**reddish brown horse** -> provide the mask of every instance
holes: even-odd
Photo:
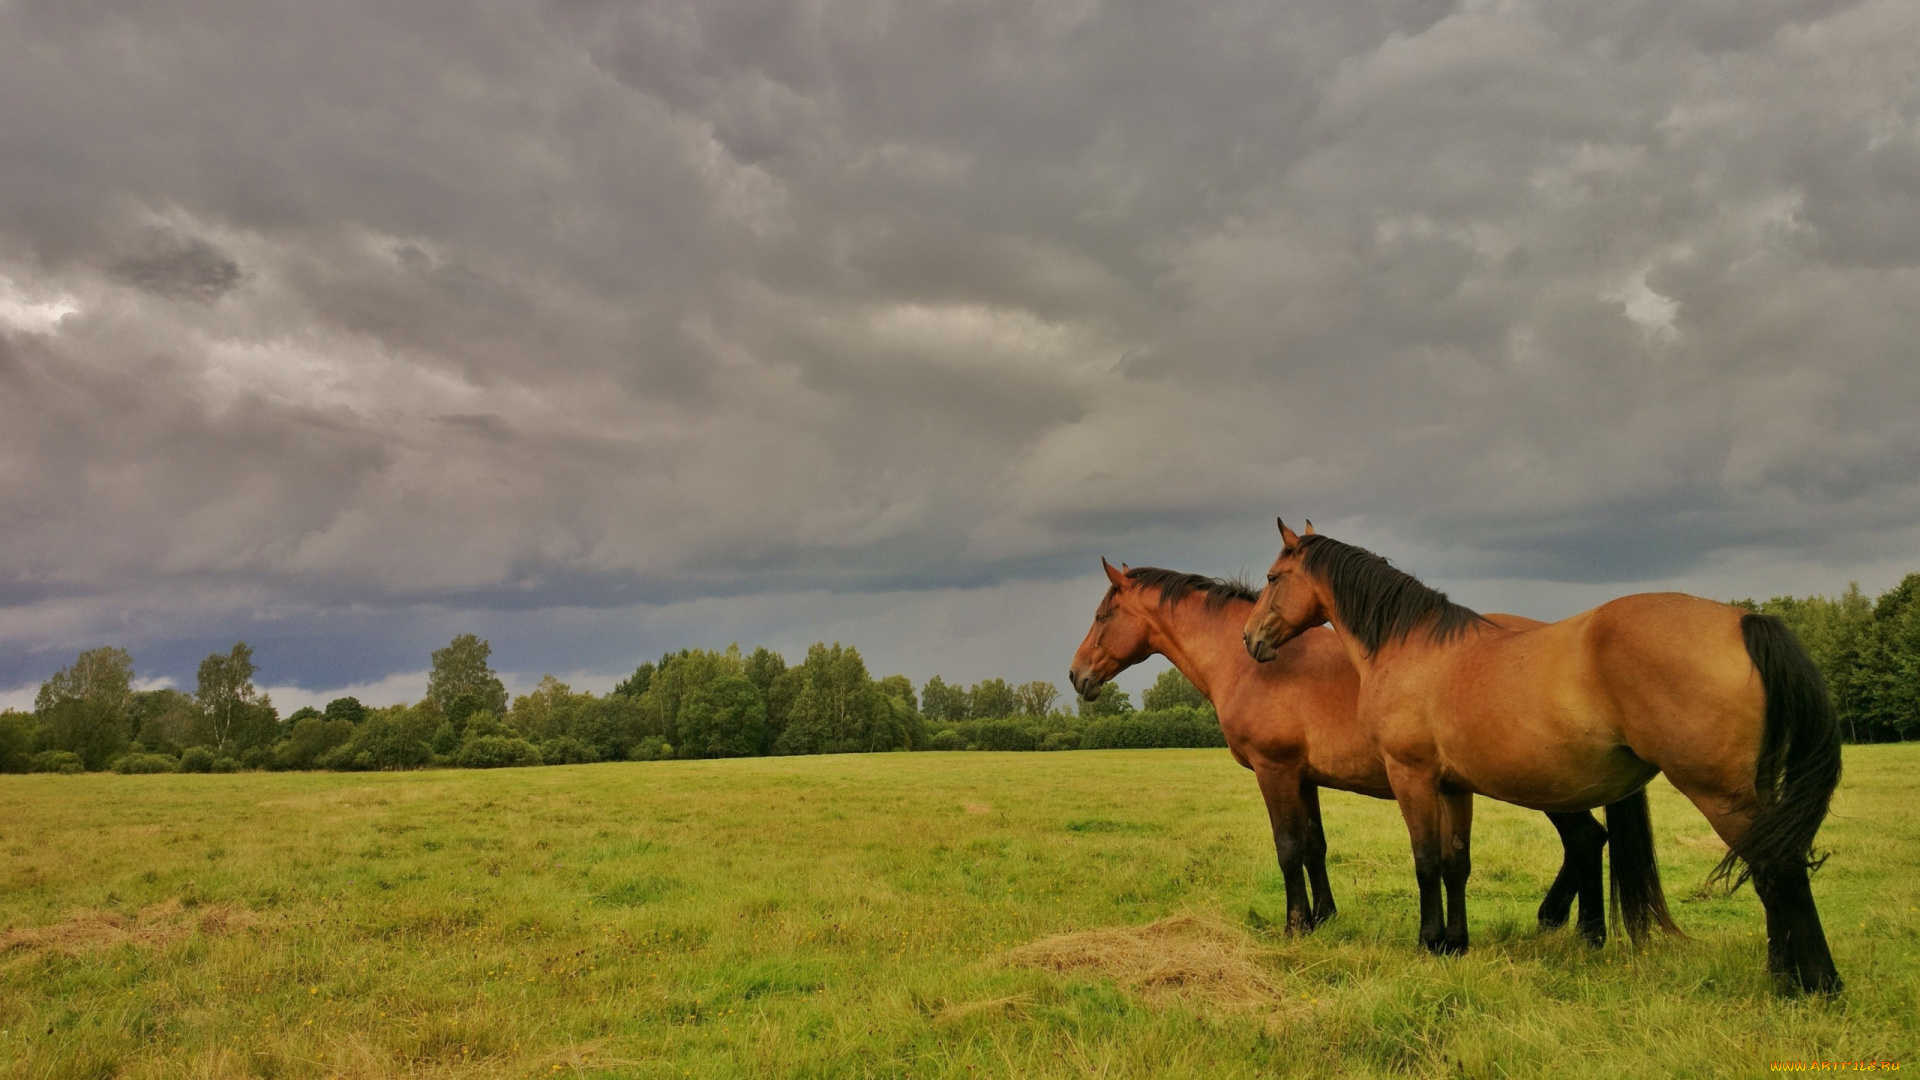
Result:
[[[1791,990],[1831,993],[1841,988],[1808,884],[1812,845],[1841,772],[1838,731],[1821,677],[1805,651],[1778,619],[1679,593],[1630,595],[1555,624],[1516,630],[1453,603],[1372,553],[1320,535],[1296,535],[1282,523],[1283,548],[1244,627],[1247,650],[1267,662],[1308,629],[1329,623],[1360,675],[1359,716],[1377,736],[1393,792],[1409,829],[1420,893],[1423,944],[1437,952],[1459,952],[1468,944],[1463,890],[1470,870],[1471,799],[1475,793],[1550,812],[1578,811],[1628,797],[1661,772],[1698,807],[1730,849],[1715,878],[1752,879],[1767,912],[1770,970]]]
[[[1268,810],[1287,895],[1289,932],[1304,932],[1335,914],[1325,867],[1326,844],[1317,794],[1321,785],[1380,798],[1393,798],[1386,769],[1372,735],[1355,720],[1359,679],[1335,635],[1324,630],[1301,635],[1277,650],[1275,663],[1255,664],[1245,649],[1240,633],[1257,594],[1237,583],[1155,568],[1116,569],[1102,561],[1111,584],[1073,661],[1069,676],[1076,691],[1091,701],[1117,673],[1155,654],[1165,655],[1214,705],[1233,756],[1255,774]],[[1562,866],[1539,910],[1539,920],[1547,928],[1563,925],[1577,895],[1580,933],[1597,946],[1606,937],[1599,863],[1609,832],[1583,810],[1549,814],[1565,846]],[[1614,877],[1653,885],[1629,890],[1616,904],[1631,929],[1645,926],[1644,905],[1658,901],[1658,879],[1650,845],[1615,845]],[[1641,830],[1646,826],[1643,791],[1619,815],[1638,807]],[[1515,626],[1540,625],[1514,616],[1491,616]],[[1620,832],[1619,816],[1608,823]]]

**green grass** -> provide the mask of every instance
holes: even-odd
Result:
[[[1698,888],[1718,855],[1703,819],[1661,781],[1653,790],[1657,839],[1677,918],[1691,936],[1636,953],[1616,943],[1599,952],[1533,926],[1533,911],[1559,857],[1543,816],[1480,800],[1469,955],[1442,961],[1416,950],[1411,861],[1392,805],[1335,793],[1324,798],[1339,919],[1303,941],[1273,935],[1285,905],[1255,784],[1223,751],[875,755],[390,774],[0,776],[0,1077],[719,1076],[892,1076],[1761,1075],[1771,1060],[1882,1058],[1920,1068],[1920,746],[1849,748],[1846,779],[1820,842],[1834,854],[1814,885],[1848,992],[1837,1002],[1786,1001],[1768,992],[1758,902]],[[1249,1006],[1193,992],[1141,993],[1089,969],[1062,973],[1009,962],[1011,948],[1055,934],[1144,924],[1180,912],[1220,925],[1272,983],[1272,997]]]

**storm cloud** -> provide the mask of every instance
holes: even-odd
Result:
[[[1276,510],[1377,548],[1486,607],[1516,596],[1552,616],[1576,601],[1668,582],[1754,595],[1820,589],[1920,565],[1920,85],[1910,75],[1920,7],[1902,0],[1586,4],[1317,0],[1185,6],[1056,2],[552,2],[266,5],[210,0],[0,0],[0,686],[29,684],[92,643],[130,646],[144,674],[187,677],[197,656],[245,636],[280,682],[332,688],[414,670],[456,629],[480,631],[508,668],[611,673],[669,646],[844,636],[884,670],[1047,678],[1064,665],[1094,600],[1097,554],[1218,573],[1265,564]],[[999,631],[956,631],[952,611],[1000,612]]]

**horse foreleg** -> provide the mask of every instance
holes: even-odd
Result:
[[[1400,767],[1389,759],[1388,776],[1399,808],[1408,829],[1419,893],[1420,919],[1419,941],[1431,952],[1445,952],[1442,892],[1442,829],[1440,800],[1436,777]]]
[[[1313,923],[1304,871],[1308,846],[1308,813],[1302,798],[1302,780],[1299,767],[1263,763],[1255,770],[1269,813],[1276,853],[1285,884],[1287,907],[1286,932],[1290,935],[1304,934],[1312,929]]]
[[[1304,781],[1301,786],[1302,802],[1307,814],[1307,827],[1305,863],[1312,896],[1311,923],[1317,926],[1331,919],[1337,912],[1326,869],[1327,846],[1322,820],[1317,785]]]
[[[1556,929],[1566,923],[1576,896],[1579,901],[1578,932],[1595,947],[1605,944],[1606,932],[1601,856],[1610,834],[1589,812],[1547,813],[1563,842],[1563,863],[1539,909],[1538,918],[1542,929]]]
[[[1446,893],[1447,921],[1441,951],[1453,955],[1464,953],[1468,946],[1465,888],[1471,870],[1470,841],[1473,795],[1469,793],[1443,795],[1440,800],[1443,833],[1442,837],[1441,870]]]

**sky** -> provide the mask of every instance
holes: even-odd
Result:
[[[199,659],[245,639],[283,709],[351,691],[378,705],[421,696],[431,651],[462,631],[485,636],[511,689],[552,673],[596,691],[668,649],[768,644],[795,660],[817,639],[856,645],[875,674],[1064,681],[1103,586],[1098,560],[1257,576],[1277,551],[1276,514],[1376,550],[1470,606],[1557,619],[1619,594],[1671,587],[1722,598],[1884,589],[1920,566],[1920,11],[1911,0],[1629,0],[1623,3],[1304,0],[1152,4],[1064,0],[491,0],[266,5],[235,0],[0,0],[0,703],[28,707],[37,684],[90,646],[127,647],[144,684],[191,686]]]

